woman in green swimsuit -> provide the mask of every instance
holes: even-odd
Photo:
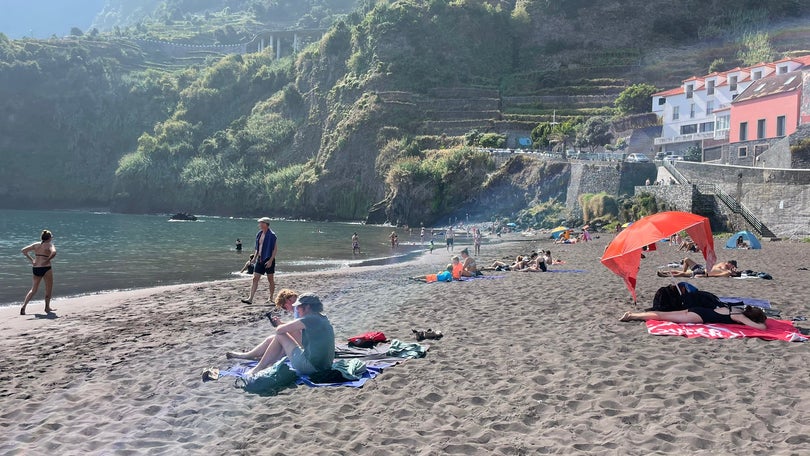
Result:
[[[51,269],[51,261],[56,255],[56,250],[52,242],[53,237],[51,232],[47,230],[43,230],[41,236],[41,242],[32,244],[22,249],[21,252],[32,263],[33,281],[32,286],[25,298],[20,311],[20,315],[25,315],[25,310],[28,303],[36,293],[41,282],[44,278],[45,284],[45,312],[50,313],[55,310],[50,307],[53,285],[53,272]],[[28,254],[33,251],[35,254],[34,258]]]

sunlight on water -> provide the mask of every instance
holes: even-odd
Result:
[[[20,303],[31,284],[31,265],[20,255],[20,248],[39,240],[41,229],[52,230],[58,254],[54,262],[55,298],[105,290],[138,288],[171,284],[234,278],[252,252],[258,227],[255,220],[224,217],[202,217],[196,222],[168,220],[168,216],[116,214],[101,212],[0,210],[0,304]],[[395,250],[391,249],[388,237],[393,228],[350,223],[292,221],[276,220],[270,226],[279,238],[277,275],[299,271],[312,271],[391,261],[415,250],[420,250],[418,235],[412,237],[398,229],[401,246]],[[352,255],[351,236],[356,231],[360,237],[361,255]],[[235,252],[236,238],[242,239],[243,252]],[[35,300],[42,300],[45,292],[41,288]]]

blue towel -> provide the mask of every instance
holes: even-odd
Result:
[[[332,383],[315,383],[310,380],[309,376],[305,375],[300,375],[296,381],[296,385],[306,385],[312,387],[337,386],[345,386],[359,388],[363,386],[365,382],[379,375],[383,370],[396,364],[396,361],[384,361],[382,362],[368,362],[366,371],[358,380],[348,380],[344,382]],[[230,376],[245,379],[247,378],[246,372],[257,365],[257,361],[248,361],[232,366],[229,368],[220,370],[220,377]]]

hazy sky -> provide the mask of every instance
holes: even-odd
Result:
[[[103,7],[105,0],[0,0],[0,31],[13,39],[25,36],[32,36],[36,38],[47,38],[54,34],[61,36],[67,35],[72,27],[78,27],[86,32],[96,15]]]

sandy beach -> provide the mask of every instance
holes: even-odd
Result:
[[[339,340],[371,329],[412,342],[411,328],[442,330],[446,337],[432,343],[427,357],[393,366],[361,389],[338,387],[288,389],[273,397],[262,397],[234,388],[233,381],[200,382],[203,367],[228,367],[225,350],[250,348],[274,331],[264,315],[270,306],[240,303],[250,283],[247,279],[167,287],[55,300],[56,317],[44,318],[41,297],[29,305],[29,316],[18,316],[19,307],[2,308],[0,399],[1,453],[10,455],[227,454],[303,454],[433,455],[456,454],[597,454],[784,455],[810,453],[810,368],[807,344],[753,339],[717,340],[651,336],[642,322],[618,323],[622,312],[635,309],[622,281],[598,262],[610,235],[586,244],[559,246],[549,240],[517,237],[498,243],[484,244],[478,265],[538,248],[549,249],[566,263],[553,268],[586,272],[529,273],[489,272],[487,279],[441,284],[417,284],[406,277],[434,273],[449,261],[443,246],[411,263],[277,277],[277,287],[319,293]],[[809,243],[786,241],[765,243],[762,250],[727,251],[716,239],[718,259],[737,259],[741,268],[769,272],[775,280],[689,279],[694,285],[718,295],[767,298],[785,319],[810,313],[804,290],[810,276]],[[655,276],[656,267],[685,256],[665,244],[641,263],[638,309],[649,307],[656,289],[670,281]],[[267,289],[263,284],[257,297],[265,300]]]

